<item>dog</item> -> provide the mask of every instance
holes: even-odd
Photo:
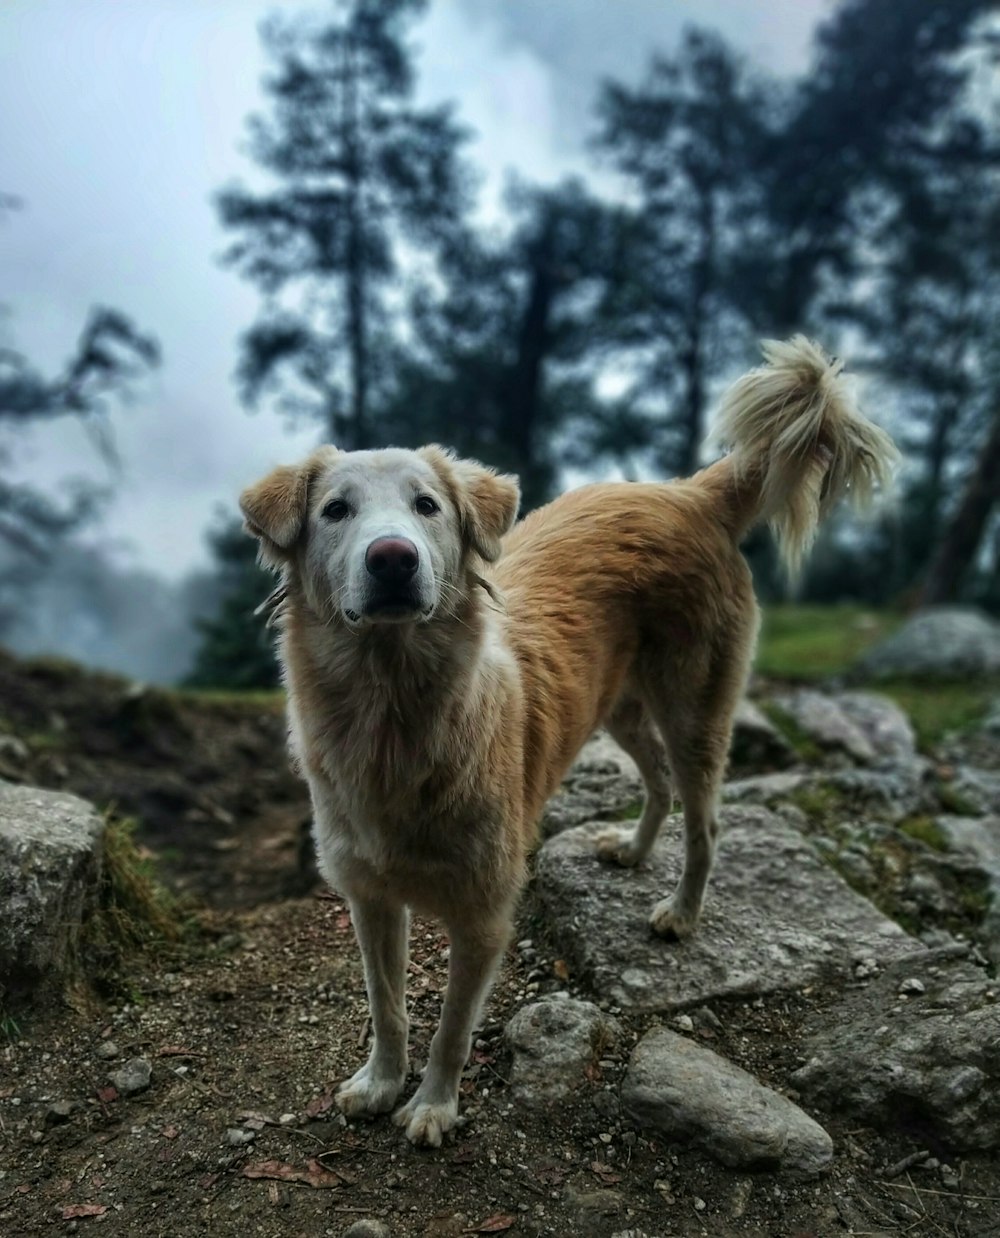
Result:
[[[337,1105],[349,1117],[390,1112],[402,1093],[408,1070],[406,987],[409,910],[442,920],[451,941],[447,987],[423,1079],[394,1117],[413,1144],[437,1146],[457,1121],[459,1085],[475,1026],[509,938],[542,807],[591,733],[603,725],[639,766],[645,785],[644,811],[634,829],[610,828],[595,839],[596,858],[625,866],[647,857],[676,792],[683,808],[685,858],[678,888],[651,910],[652,932],[683,939],[696,927],[715,849],[718,799],[736,706],[744,692],[758,629],[758,611],[740,541],[754,524],[771,522],[787,566],[797,569],[825,512],[846,492],[863,504],[887,480],[897,455],[889,437],[856,411],[835,362],[804,337],[764,344],[766,364],[742,377],[722,400],[718,437],[730,452],[691,478],[669,483],[598,483],[569,492],[515,524],[519,503],[518,481],[437,447],[346,452],[325,445],[298,466],[280,466],[240,496],[247,531],[259,540],[260,562],[282,575],[271,605],[279,614],[279,655],[288,697],[290,748],[310,786],[320,870],[348,900],[364,966],[373,1036],[368,1062],[338,1088]]]

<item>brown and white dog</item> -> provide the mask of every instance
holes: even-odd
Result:
[[[797,566],[827,508],[846,492],[863,501],[887,476],[896,454],[889,438],[855,411],[834,365],[813,343],[799,338],[764,346],[768,364],[742,378],[725,397],[718,434],[731,453],[690,479],[667,484],[597,483],[564,495],[516,525],[518,482],[439,448],[346,452],[323,446],[299,466],[278,468],[240,497],[248,531],[260,540],[261,561],[280,573],[280,653],[287,688],[291,743],[311,788],[319,862],[327,879],[347,897],[362,954],[374,1033],[369,1060],[339,1091],[336,1102],[347,1115],[378,1114],[395,1107],[408,1071],[406,989],[409,909],[443,920],[451,941],[447,990],[424,1076],[411,1100],[394,1115],[414,1144],[438,1145],[457,1119],[459,1084],[472,1033],[510,934],[541,810],[587,737],[602,724],[636,761],[645,780],[646,802],[636,829],[610,829],[596,840],[600,858],[631,866],[647,856],[676,791],[684,811],[685,862],[678,889],[651,909],[652,931],[683,938],[697,923],[715,846],[717,798],[729,747],[732,716],[747,679],[759,621],[749,571],[738,547],[750,527],[765,519],[775,527],[787,563]]]

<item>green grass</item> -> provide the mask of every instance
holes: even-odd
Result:
[[[137,846],[134,837],[135,821],[110,817],[107,822],[103,837],[102,877],[97,906],[85,922],[81,945],[84,977],[105,992],[116,990],[122,982],[125,966],[132,957],[146,952],[177,948],[196,937],[197,924],[174,895],[158,881],[153,864]]]
[[[244,690],[197,688],[182,687],[172,690],[180,700],[188,700],[208,705],[239,706],[249,706],[275,712],[283,710],[285,698],[284,693],[281,689],[265,690]]]
[[[1000,687],[996,682],[950,682],[918,683],[901,680],[887,680],[872,685],[872,690],[883,693],[896,701],[911,720],[921,749],[926,750],[934,746],[947,734],[968,729],[984,718]]]
[[[901,623],[900,617],[888,612],[879,612],[856,606],[812,606],[776,605],[765,609],[756,663],[757,670],[765,676],[811,681],[842,673],[873,645],[895,630]]]
[[[903,820],[898,827],[900,831],[908,836],[921,842],[933,850],[940,852],[946,852],[949,848],[948,840],[944,832],[931,817],[918,815]]]

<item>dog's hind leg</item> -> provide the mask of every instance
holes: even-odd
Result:
[[[681,878],[672,896],[655,905],[649,922],[657,935],[678,938],[688,936],[696,927],[713,861],[718,833],[717,807],[730,746],[733,715],[745,682],[745,660],[741,655],[720,659],[703,690],[685,700],[672,699],[670,707],[661,709],[651,700],[651,705],[666,742],[674,784],[683,806],[685,854]]]
[[[432,1039],[424,1077],[412,1099],[394,1115],[394,1121],[405,1128],[408,1139],[416,1145],[440,1146],[443,1135],[455,1125],[458,1114],[458,1096],[461,1076],[471,1048],[471,1037],[511,933],[510,916],[506,915],[485,925],[475,925],[449,920],[447,924],[450,940],[448,981],[439,1025]]]
[[[335,1099],[340,1110],[348,1116],[371,1115],[388,1112],[396,1102],[406,1077],[408,1024],[405,995],[408,949],[408,914],[404,907],[379,900],[352,898],[350,902],[352,919],[362,954],[372,1025],[372,1046],[367,1064],[340,1086]]]
[[[634,829],[620,826],[612,827],[595,836],[595,845],[599,859],[627,866],[637,865],[649,854],[672,803],[671,782],[665,745],[645,706],[637,698],[627,697],[618,703],[606,723],[607,730],[625,752],[635,760],[644,781],[645,797],[642,813]]]

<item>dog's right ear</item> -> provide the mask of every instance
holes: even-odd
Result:
[[[239,502],[244,518],[244,529],[259,540],[259,558],[262,565],[274,571],[280,571],[290,557],[290,553],[302,533],[307,512],[310,478],[313,471],[307,463],[299,466],[279,466],[262,479],[242,492]]]

